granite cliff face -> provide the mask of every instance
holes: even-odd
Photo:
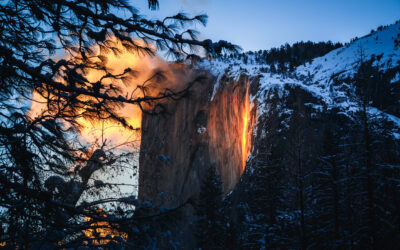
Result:
[[[169,207],[179,205],[198,193],[203,176],[210,165],[214,165],[221,176],[223,184],[223,191],[225,195],[232,190],[238,181],[244,169],[247,158],[251,151],[252,129],[256,116],[256,109],[251,110],[251,105],[249,97],[252,88],[257,85],[257,78],[250,78],[243,74],[236,80],[225,75],[220,78],[217,85],[217,78],[209,75],[205,81],[197,83],[191,90],[189,96],[177,101],[170,100],[167,104],[167,114],[154,116],[143,114],[142,129],[139,182],[139,199],[144,200],[151,200],[155,204]]]

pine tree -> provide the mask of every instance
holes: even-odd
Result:
[[[271,73],[276,73],[276,68],[274,63],[270,65],[270,69]]]
[[[198,200],[195,207],[196,211],[196,234],[198,247],[202,249],[218,249],[223,248],[225,241],[224,237],[226,233],[226,222],[222,208],[222,183],[220,177],[216,172],[215,167],[209,167],[202,183]]]
[[[341,241],[342,233],[342,225],[341,220],[343,215],[341,206],[343,201],[341,188],[343,188],[340,181],[343,175],[343,162],[341,158],[342,153],[339,149],[339,136],[332,128],[333,124],[328,123],[324,130],[322,137],[322,146],[319,158],[319,161],[313,169],[313,204],[311,205],[314,212],[314,222],[312,235],[314,238],[315,245],[321,248],[339,247],[343,242]]]

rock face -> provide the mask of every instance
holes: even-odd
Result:
[[[250,111],[249,89],[257,84],[257,79],[243,75],[236,81],[226,76],[221,77],[213,97],[212,96],[217,79],[209,75],[205,81],[196,84],[191,90],[189,96],[177,101],[171,100],[166,104],[168,112],[163,115],[150,115],[144,114],[142,120],[142,129],[139,181],[139,199],[144,200],[152,200],[153,204],[169,207],[176,206],[195,196],[199,191],[203,176],[210,165],[214,165],[221,176],[224,194],[230,192],[238,181],[244,169],[245,163],[251,148],[251,132],[256,116],[255,109]]]

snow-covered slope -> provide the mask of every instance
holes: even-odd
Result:
[[[400,21],[379,31],[374,32],[351,43],[341,48],[332,51],[326,55],[315,59],[311,63],[297,68],[296,73],[302,75],[312,74],[314,82],[328,83],[331,76],[339,73],[348,75],[352,74],[359,63],[361,58],[365,61],[371,59],[372,55],[379,58],[379,64],[382,70],[392,67],[399,64],[400,56],[400,44],[395,41],[400,41]]]
[[[346,114],[351,116],[354,111],[358,110],[358,105],[350,98],[349,93],[350,83],[343,82],[339,85],[335,85],[332,79],[333,75],[337,79],[344,79],[353,75],[357,69],[361,61],[367,61],[374,57],[375,59],[374,65],[378,64],[382,72],[400,66],[400,22],[397,22],[352,42],[321,57],[315,58],[311,63],[307,63],[298,67],[292,72],[281,74],[265,73],[265,68],[269,69],[269,65],[258,64],[250,57],[247,64],[243,64],[243,62],[230,59],[219,59],[212,61],[204,61],[200,63],[199,67],[209,70],[214,74],[220,77],[225,74],[234,78],[238,78],[242,74],[260,77],[260,87],[258,93],[251,98],[257,98],[258,103],[262,104],[271,89],[280,89],[283,95],[285,85],[298,86],[310,93],[329,109],[334,108],[339,108]],[[392,115],[386,114],[377,109],[370,109],[374,113],[381,113],[389,119],[397,123],[400,119]],[[390,82],[397,82],[400,78],[400,72],[397,72]],[[265,112],[265,107],[260,105],[258,114]],[[315,103],[315,108],[320,108],[320,104]],[[215,90],[219,87],[215,85]]]

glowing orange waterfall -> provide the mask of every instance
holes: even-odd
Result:
[[[249,86],[246,84],[246,91],[244,104],[244,108],[242,118],[243,129],[242,130],[242,158],[242,172],[244,171],[247,159],[250,153],[250,149],[251,147],[248,134],[249,130],[248,128],[250,116],[250,105],[249,94],[248,90]]]

